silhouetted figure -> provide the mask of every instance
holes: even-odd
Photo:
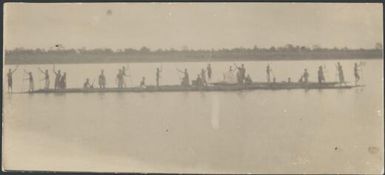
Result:
[[[101,72],[98,78],[99,89],[100,88],[105,88],[106,86],[106,78],[104,74],[104,70],[101,70]]]
[[[355,84],[357,84],[360,79],[359,70],[358,64],[356,63],[354,63],[354,70]]]
[[[145,77],[142,77],[142,79],[140,83],[140,87],[143,88],[145,88],[146,87],[145,82]]]
[[[325,80],[324,74],[322,66],[319,66],[318,73],[318,83],[323,83]]]
[[[308,69],[304,69],[304,72],[299,81],[300,82],[302,82],[307,83],[308,81],[309,74],[307,70]]]
[[[231,65],[230,67],[229,65],[229,70],[223,74],[223,80],[224,82],[234,84],[232,83],[237,83],[237,78],[234,74],[234,72]]]
[[[123,79],[122,83],[122,87],[127,87],[126,81],[125,81],[124,77],[125,77],[129,76],[126,74],[126,68],[124,65],[122,68],[122,81]]]
[[[207,86],[206,72],[204,68],[203,70],[202,68],[200,76],[202,80],[203,86]]]
[[[245,78],[246,70],[244,66],[244,64],[242,64],[241,67],[238,67],[236,64],[235,66],[238,70],[236,76],[237,74],[237,80],[238,84],[243,84]]]
[[[207,67],[207,71],[208,79],[212,80],[211,79],[212,75],[212,69],[210,64],[209,63]]]
[[[270,76],[271,70],[270,65],[267,65],[266,70],[267,82],[270,82]]]
[[[179,71],[179,72],[184,74],[184,78],[183,76],[181,84],[183,86],[189,86],[190,84],[189,79],[189,75],[186,67],[184,71],[177,70]]]
[[[184,78],[183,76],[184,81],[184,85],[187,86],[189,86],[190,85],[189,76],[187,69],[187,67],[184,72]]]
[[[343,70],[341,65],[338,61],[337,65],[337,69],[339,81],[341,84],[344,83],[345,83]]]
[[[244,64],[242,64],[239,70],[240,70],[240,73],[242,81],[243,82],[246,77],[246,67],[245,69]]]
[[[83,85],[83,88],[87,89],[92,87],[91,86],[89,79],[88,77]]]
[[[66,89],[66,72],[64,72],[60,79],[59,84],[60,89]]]
[[[28,91],[30,92],[34,91],[34,81],[33,77],[32,72],[28,72],[27,75],[28,73],[28,77],[26,78],[29,82],[29,87]]]
[[[56,71],[55,72],[55,68],[54,66],[53,71],[55,75],[54,88],[55,89],[59,89],[60,88],[59,83],[61,78],[61,74],[60,70]]]
[[[240,71],[237,71],[236,74],[236,79],[238,84],[242,84],[242,80]]]
[[[198,87],[203,87],[204,85],[204,84],[203,80],[199,74],[198,73],[196,80],[195,81],[195,85]]]
[[[94,84],[95,80],[94,79],[90,86],[90,88],[94,88]]]
[[[252,84],[252,80],[249,74],[248,74],[245,79],[245,84],[248,85]]]
[[[8,91],[11,92],[12,92],[13,88],[13,75],[18,68],[18,66],[13,70],[9,69],[8,74],[7,72],[8,86]]]
[[[159,82],[161,77],[160,72],[161,74],[161,71],[158,67],[156,70],[156,87],[159,87]]]
[[[48,69],[47,68],[44,72],[43,70],[39,68],[39,70],[43,75],[44,73],[44,79],[43,79],[45,83],[44,89],[49,89],[50,82]]]
[[[119,69],[118,73],[116,77],[118,88],[123,88],[124,84],[124,77],[122,69]]]

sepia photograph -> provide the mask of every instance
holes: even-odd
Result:
[[[3,16],[2,155],[2,171],[141,173],[256,174],[384,174],[383,18],[383,7],[381,3],[262,3],[252,2],[170,3],[162,2],[140,3],[33,3],[9,2],[4,4]]]

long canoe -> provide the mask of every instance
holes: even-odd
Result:
[[[190,91],[233,91],[256,90],[278,90],[301,89],[309,90],[314,89],[349,89],[357,87],[361,87],[364,85],[355,85],[341,84],[337,82],[332,82],[318,83],[314,82],[302,83],[294,83],[280,82],[272,83],[260,82],[256,82],[249,84],[231,84],[223,82],[219,82],[215,83],[212,83],[207,86],[203,87],[192,86],[170,85],[165,85],[157,87],[155,86],[138,87],[116,88],[80,88],[54,89],[41,89],[24,93],[98,93],[121,92],[167,92]]]

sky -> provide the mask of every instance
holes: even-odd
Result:
[[[138,49],[144,46],[154,49],[167,49],[171,48],[180,49],[184,47],[191,49],[216,49],[241,47],[250,48],[256,46],[262,48],[268,48],[272,46],[282,46],[289,44],[309,46],[317,45],[325,47],[373,48],[377,42],[382,43],[382,5],[371,3],[235,3],[51,3],[6,3],[4,11],[4,46],[6,50],[13,49],[18,47],[29,48],[41,48],[48,49],[60,43],[64,48],[108,48],[115,49],[133,48]]]

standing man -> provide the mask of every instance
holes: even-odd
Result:
[[[324,74],[322,66],[319,66],[318,73],[318,81],[319,83],[323,83],[325,80]]]
[[[60,79],[59,84],[60,89],[66,89],[66,72],[64,72]]]
[[[126,74],[126,68],[124,65],[122,68],[122,77],[123,81],[121,82],[123,82],[122,87],[124,87],[124,89],[127,85],[124,79],[124,77],[125,77],[129,76]]]
[[[208,64],[207,69],[208,79],[210,79],[211,81],[212,71],[211,64]]]
[[[202,84],[203,86],[207,86],[206,73],[205,69],[202,69],[201,71],[201,75],[200,75],[202,82]]]
[[[121,68],[120,70],[119,68],[118,73],[116,77],[118,88],[123,88],[124,80],[123,70]]]
[[[337,65],[337,69],[339,80],[339,82],[342,83],[340,84],[345,83],[343,70],[341,65],[338,61]]]
[[[145,77],[143,76],[141,81],[140,84],[141,89],[142,88],[146,88],[145,81]]]
[[[358,70],[359,72],[359,68],[357,63],[354,63],[354,70],[355,84],[357,84],[360,79],[360,76]]]
[[[32,72],[26,72],[28,76],[26,79],[29,81],[29,90],[27,91],[32,92],[34,89],[34,82]]]
[[[181,71],[177,69],[177,71],[184,74],[184,78],[183,76],[181,84],[183,86],[190,86],[189,78],[189,74],[188,73],[187,68],[185,68],[184,71]]]
[[[8,74],[7,72],[8,84],[8,91],[11,92],[12,92],[13,82],[13,76],[14,72],[18,69],[18,65],[14,70],[9,69]]]
[[[106,78],[104,74],[104,70],[101,70],[101,74],[99,76],[98,80],[99,88],[105,88],[106,84]]]
[[[246,68],[244,67],[244,63],[243,65],[242,63],[241,67],[240,71],[241,69],[241,73],[242,83],[246,77]]]
[[[230,83],[237,83],[237,80],[235,76],[231,65],[229,68],[229,71],[224,73],[223,75],[224,79],[225,82]]]
[[[156,87],[159,87],[160,73],[161,71],[158,67],[156,70]]]
[[[238,67],[235,63],[235,67],[238,69],[237,76],[237,80],[239,84],[243,84],[245,78],[246,72],[246,70],[243,63],[241,66],[242,67]]]
[[[61,78],[61,73],[59,69],[56,73],[55,67],[53,67],[53,71],[55,75],[54,89],[59,89],[60,87],[59,83]]]
[[[50,82],[49,77],[48,69],[47,68],[44,72],[41,68],[38,68],[41,73],[44,74],[44,79],[43,79],[45,82],[45,87],[43,88],[48,89],[49,89]]]
[[[184,73],[184,77],[183,78],[184,84],[185,86],[189,86],[190,84],[189,79],[189,75],[187,69],[188,68],[185,68]]]
[[[308,80],[309,74],[307,70],[308,69],[304,69],[304,72],[299,81],[299,82],[303,83],[301,82],[306,83],[308,82]]]
[[[267,82],[270,82],[270,77],[271,69],[269,63],[266,68]]]

